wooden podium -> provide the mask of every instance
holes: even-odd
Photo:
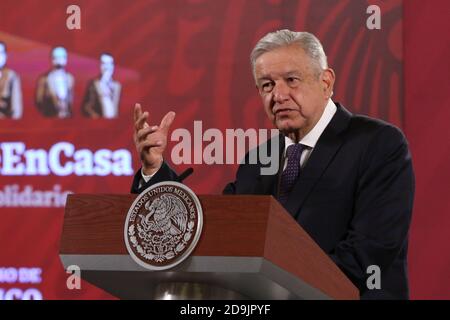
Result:
[[[64,266],[76,265],[81,268],[81,277],[96,286],[121,299],[360,299],[356,288],[332,261],[272,196],[227,196],[207,195],[199,196],[204,215],[203,231],[197,246],[189,258],[173,269],[162,271],[150,271],[135,263],[129,255],[124,242],[124,225],[127,212],[137,195],[68,195],[59,253]]]

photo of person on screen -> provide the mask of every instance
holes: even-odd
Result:
[[[62,47],[55,47],[51,53],[52,69],[38,79],[36,94],[36,104],[40,112],[46,117],[69,118],[72,116],[72,112],[74,80],[74,76],[65,70],[68,58],[66,49]]]
[[[84,116],[95,119],[100,118],[106,118],[108,119],[117,118],[119,114],[119,105],[121,90],[121,84],[117,81],[113,79],[114,69],[114,59],[112,55],[108,53],[103,53],[100,57],[100,75],[96,78],[91,80],[88,84],[81,109]]]
[[[7,58],[7,48],[6,43],[0,41],[0,119],[5,118],[18,119],[22,117],[23,110],[21,84],[20,79],[16,72],[12,70],[6,66]]]

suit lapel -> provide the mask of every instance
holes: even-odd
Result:
[[[278,179],[279,175],[282,170],[282,158],[285,145],[285,141],[284,137],[281,133],[272,139],[279,139],[279,151],[277,155],[270,155],[273,156],[278,156],[279,160],[278,161],[279,167],[276,174],[270,175],[263,175],[259,174],[256,183],[254,191],[255,194],[268,194],[273,195],[276,199],[276,195],[278,187]],[[270,144],[268,147],[268,150],[271,150]]]
[[[351,113],[336,102],[337,111],[319,139],[306,164],[300,173],[300,175],[287,201],[286,206],[287,211],[297,219],[299,211],[313,188],[319,180],[341,146],[343,141],[341,133],[347,128],[351,118]]]

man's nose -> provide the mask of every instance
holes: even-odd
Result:
[[[288,100],[289,98],[290,93],[289,92],[289,87],[283,82],[279,82],[275,84],[275,85],[272,92],[273,94],[273,98],[274,102],[278,103],[282,103]]]

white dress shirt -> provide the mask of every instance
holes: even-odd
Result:
[[[298,142],[306,147],[302,153],[300,160],[300,167],[303,168],[310,156],[317,142],[325,129],[333,117],[336,112],[337,108],[333,101],[329,99],[327,104],[321,117],[312,130]],[[287,160],[286,153],[287,147],[295,143],[290,138],[286,136],[285,139],[285,145],[284,154],[285,160],[283,170],[287,167]]]

